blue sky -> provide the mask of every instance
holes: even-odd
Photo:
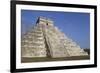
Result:
[[[49,18],[54,21],[54,25],[57,27],[63,32],[70,38],[74,41],[79,45],[80,45],[81,48],[90,48],[90,15],[89,13],[85,13],[71,12],[64,12],[48,11],[44,11],[28,10],[21,10],[21,30],[22,28],[21,32],[24,33],[28,31],[31,27],[35,25],[37,20],[39,16],[43,16],[44,17]]]

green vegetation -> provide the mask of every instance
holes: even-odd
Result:
[[[74,57],[69,57],[57,58],[53,58],[43,57],[45,58],[41,57],[42,58],[38,57],[40,58],[21,58],[21,62],[23,63],[32,62],[40,62],[53,61],[63,61],[76,60],[86,60],[90,59],[90,56],[72,56]]]
[[[88,53],[89,56],[90,54],[90,49],[89,48],[85,48],[84,51]]]

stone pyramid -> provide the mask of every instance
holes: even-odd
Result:
[[[24,57],[32,58],[37,57],[49,57],[53,58],[64,57],[79,56],[89,55],[84,51],[84,50],[80,48],[81,47],[74,42],[74,41],[69,38],[55,26],[54,27],[54,22],[51,20],[44,17],[39,17],[37,21],[35,26],[31,27],[33,28],[29,30],[31,31],[26,32],[23,36],[22,34],[21,43],[21,56]]]

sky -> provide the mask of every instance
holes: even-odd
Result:
[[[54,26],[58,27],[60,31],[64,32],[65,34],[75,42],[82,48],[90,48],[90,14],[88,13],[84,13],[80,12],[82,13],[76,12],[64,12],[48,11],[44,11],[28,10],[21,10],[21,30],[22,34],[27,32],[32,26],[36,25],[36,22],[39,16],[42,16],[50,19],[54,21]]]

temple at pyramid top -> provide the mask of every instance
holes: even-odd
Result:
[[[39,18],[38,16],[37,24],[41,24],[46,25],[53,26],[54,22],[50,19],[45,17],[40,16]]]

